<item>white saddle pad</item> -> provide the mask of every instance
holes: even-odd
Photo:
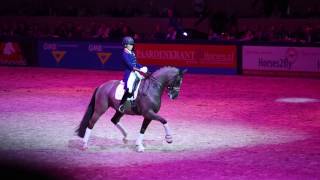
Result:
[[[116,89],[115,95],[115,99],[117,100],[121,100],[123,96],[125,91],[124,88],[124,83],[125,82],[121,81],[120,82]],[[127,99],[129,100],[135,100],[137,96],[139,88],[139,87],[141,83],[141,82],[140,80],[139,84],[138,84],[133,96],[130,98]]]

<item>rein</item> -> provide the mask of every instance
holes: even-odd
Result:
[[[150,87],[150,82],[151,84],[150,80],[151,81],[155,82],[158,87],[160,88],[163,84],[156,78],[151,74],[148,74],[148,76],[146,76],[145,80],[149,79],[150,81],[148,83],[147,87],[145,87],[146,85],[146,80],[144,84],[143,82],[142,91],[143,89],[142,95],[144,96],[148,95],[146,93]],[[170,91],[174,90],[175,91],[179,92],[180,90],[180,86],[176,86],[176,79],[175,81],[169,84],[166,89]]]
[[[149,79],[154,82],[155,82],[160,88],[162,84],[161,83],[158,79],[151,75],[146,79]],[[172,83],[166,88],[171,91],[172,90],[180,92],[178,91],[180,91],[180,87],[176,87],[175,88],[174,83]],[[145,82],[143,85],[142,89],[144,90],[143,95],[146,96],[146,92],[149,88],[150,87],[150,83],[149,81],[147,88],[146,90],[145,87]]]
[[[161,83],[158,79],[151,75],[149,76],[144,80],[147,80],[148,79],[154,82],[159,86],[157,87],[161,87],[162,84]],[[148,82],[148,85],[146,90],[145,88],[145,84],[147,83],[144,83],[142,88],[144,91],[143,90],[143,95],[146,96],[146,92],[149,88],[150,86],[150,82]]]
[[[160,87],[161,83],[160,81],[159,83],[159,80],[153,76],[151,74],[148,78],[153,81],[156,82]]]

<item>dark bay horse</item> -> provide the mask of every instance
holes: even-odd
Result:
[[[161,106],[161,97],[166,88],[168,91],[168,96],[172,99],[177,98],[179,93],[182,82],[183,76],[186,70],[180,70],[174,67],[163,67],[153,73],[147,78],[142,80],[138,90],[138,94],[135,101],[134,106],[130,105],[133,103],[126,102],[125,106],[128,106],[122,114],[118,109],[120,101],[115,98],[115,91],[120,82],[119,80],[112,80],[105,83],[96,88],[83,118],[77,130],[76,131],[78,136],[82,138],[84,143],[83,147],[87,148],[90,135],[92,129],[99,118],[110,107],[114,108],[116,112],[110,121],[119,129],[123,136],[123,141],[127,143],[127,132],[120,122],[121,117],[125,114],[132,115],[140,115],[144,117],[139,136],[136,141],[137,151],[141,152],[144,151],[143,140],[143,136],[148,126],[152,120],[156,120],[162,123],[165,131],[165,138],[168,143],[172,143],[172,136],[166,120],[157,114]]]

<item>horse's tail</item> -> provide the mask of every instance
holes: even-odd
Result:
[[[95,96],[98,88],[96,88],[92,96],[90,103],[87,108],[86,113],[85,113],[83,118],[80,124],[79,125],[78,129],[76,131],[77,135],[82,138],[84,137],[86,130],[87,126],[88,128],[89,122],[94,112],[95,104]]]

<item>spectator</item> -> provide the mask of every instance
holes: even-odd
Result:
[[[96,38],[101,39],[109,39],[110,34],[110,30],[109,26],[108,28],[106,24],[102,23],[99,27],[96,33],[97,34],[93,36]]]
[[[121,33],[121,37],[128,36],[132,36],[134,34],[130,27],[127,25],[123,25],[122,28]]]
[[[162,32],[161,29],[160,25],[158,23],[155,28],[155,30],[152,36],[152,39],[155,40],[164,40],[166,36],[165,33]]]
[[[203,17],[205,15],[207,8],[207,2],[206,4],[205,0],[193,0],[192,5],[194,12],[195,16],[199,18]]]
[[[175,28],[171,26],[168,28],[168,29],[166,37],[166,40],[176,40],[177,36],[177,32]]]
[[[303,32],[304,33],[303,37],[303,41],[309,43],[310,43],[314,40],[312,40],[313,36],[312,38],[313,32],[313,28],[309,25],[308,25],[304,27]]]
[[[254,38],[253,34],[251,30],[248,30],[240,39],[240,41],[250,41],[254,39]]]
[[[217,34],[219,33],[214,32],[214,30],[210,28],[208,34],[208,40],[215,41],[221,40],[221,37]]]

